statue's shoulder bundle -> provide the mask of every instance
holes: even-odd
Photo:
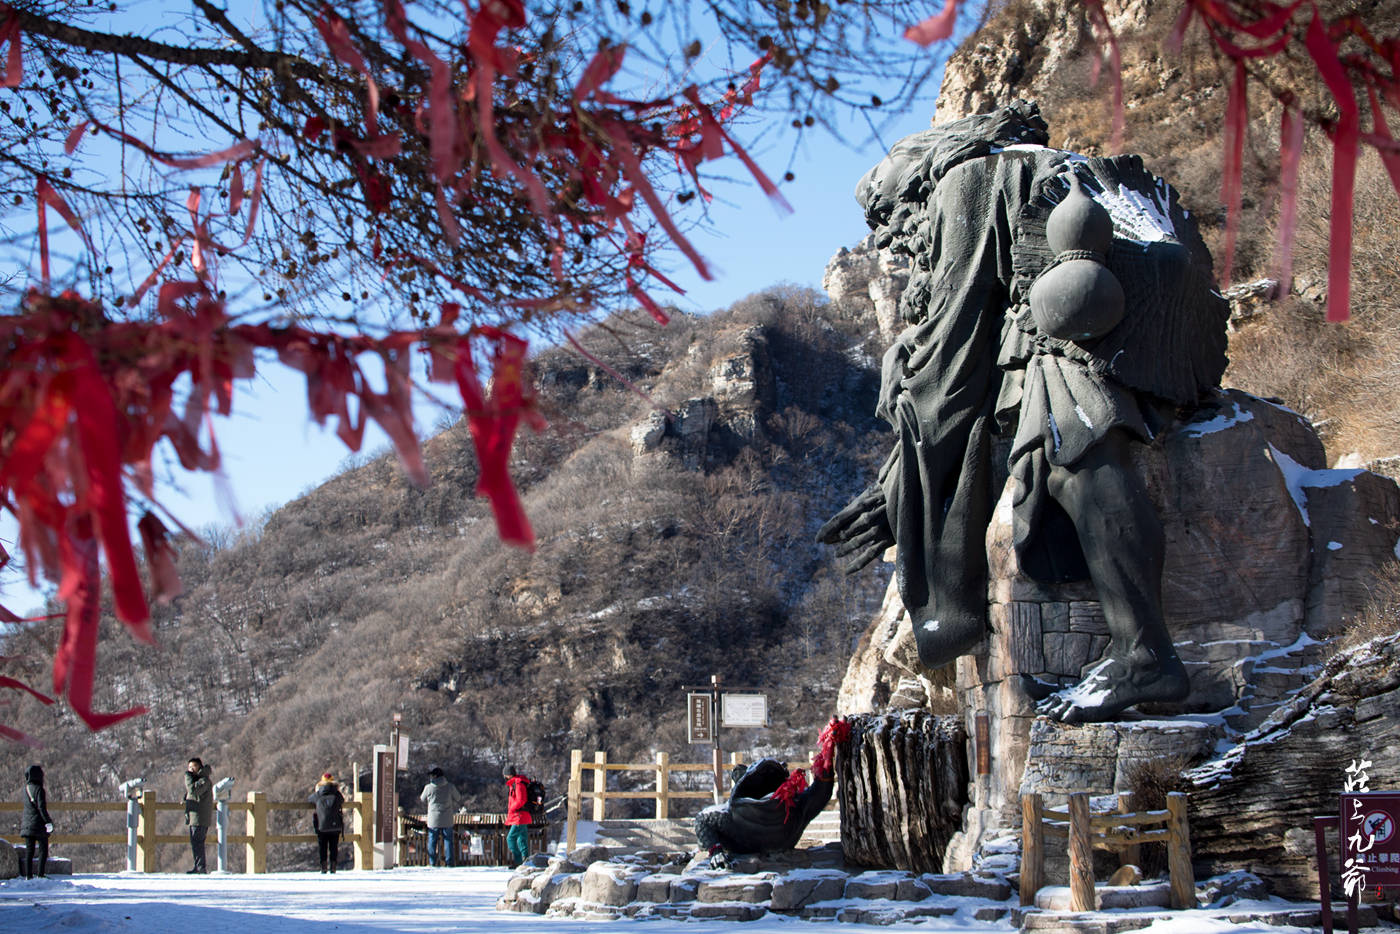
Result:
[[[1210,256],[1193,218],[1182,208],[1175,188],[1146,169],[1139,156],[1067,160],[1057,173],[1038,179],[1018,216],[1012,250],[1011,314],[1028,347],[1073,357],[1123,385],[1181,404],[1189,404],[1218,383],[1225,367],[1227,304],[1215,289]]]

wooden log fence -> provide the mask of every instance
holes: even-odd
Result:
[[[100,845],[127,844],[127,834],[123,833],[95,834],[56,833],[50,836],[50,844],[96,844]],[[112,812],[125,813],[127,809],[125,802],[49,802],[47,806],[50,812]],[[9,812],[20,813],[23,808],[23,802],[0,802],[0,815]]]
[[[592,762],[584,762],[583,750],[571,750],[570,770],[567,789],[566,852],[572,852],[577,846],[577,824],[583,817],[583,798],[591,799],[591,820],[604,821],[607,801],[647,799],[654,801],[654,818],[661,820],[669,819],[671,802],[678,799],[702,799],[717,800],[725,791],[725,775],[718,776],[719,788],[714,787],[715,779],[711,779],[709,788],[695,789],[675,789],[670,786],[673,773],[699,772],[714,777],[714,763],[674,763],[667,752],[658,752],[651,763],[610,763],[606,751],[596,751]],[[608,772],[642,772],[653,774],[651,790],[608,790]],[[790,763],[791,768],[810,769],[810,762]],[[592,774],[591,787],[585,789],[583,778],[585,772]],[[731,753],[730,768],[740,763],[739,753]]]
[[[1170,887],[1170,904],[1173,909],[1195,908],[1195,881],[1191,862],[1186,793],[1169,793],[1165,810],[1132,812],[1129,792],[1118,795],[1116,812],[1091,813],[1088,793],[1069,794],[1066,811],[1045,809],[1041,795],[1032,792],[1021,796],[1022,817],[1021,906],[1033,906],[1037,890],[1044,886],[1045,836],[1065,837],[1069,856],[1070,910],[1091,912],[1095,907],[1092,849],[1096,846],[1117,851],[1121,865],[1136,864],[1142,843],[1161,843],[1166,846]]]
[[[306,801],[289,802],[269,801],[263,792],[250,792],[244,801],[227,801],[229,813],[242,812],[246,831],[241,834],[227,833],[224,839],[226,846],[245,846],[245,873],[266,873],[268,846],[281,844],[302,844],[314,846],[318,840],[315,833],[276,834],[271,832],[270,819],[273,812],[289,811],[310,814],[315,807]],[[136,846],[136,872],[158,872],[158,847],[168,845],[189,845],[189,838],[181,819],[181,833],[160,833],[158,827],[158,815],[176,813],[184,817],[183,801],[161,802],[153,791],[142,791],[137,801]],[[372,867],[373,804],[369,793],[361,792],[345,802],[345,811],[354,829],[342,835],[342,841],[352,845],[355,870]],[[50,844],[128,845],[127,833],[57,833],[50,836]],[[47,803],[50,812],[128,812],[126,802],[54,802]],[[0,813],[23,811],[23,802],[0,802]],[[218,845],[211,836],[207,846]]]

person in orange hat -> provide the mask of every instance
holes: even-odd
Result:
[[[343,806],[344,798],[331,773],[325,772],[308,801],[314,805],[313,826],[317,835],[320,866],[321,873],[334,873],[337,869],[339,840],[344,828]]]

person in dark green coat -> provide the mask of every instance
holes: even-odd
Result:
[[[205,857],[205,841],[209,827],[213,820],[214,804],[211,768],[196,757],[189,760],[184,778],[185,784],[184,808],[194,865],[188,872],[192,874],[202,874],[207,872]]]
[[[38,876],[45,879],[48,854],[48,840],[53,828],[53,823],[47,809],[43,770],[38,764],[27,767],[25,774],[25,792],[20,833],[26,842],[25,877],[31,879],[35,877],[34,858],[36,844],[39,851],[39,863]]]

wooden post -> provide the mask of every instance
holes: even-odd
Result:
[[[593,802],[593,820],[600,822],[604,819],[607,781],[606,774],[607,753],[603,751],[596,751],[593,769],[594,778],[593,785],[594,789]]]
[[[567,791],[567,800],[566,855],[576,850],[577,840],[577,826],[581,812],[581,791],[582,749],[571,750],[570,767]]]
[[[140,809],[138,825],[138,871],[146,873],[156,872],[156,833],[156,796],[154,791],[144,789],[140,794]]]
[[[1075,911],[1093,911],[1095,907],[1094,878],[1093,871],[1089,795],[1084,792],[1070,794],[1068,800],[1069,825],[1069,839],[1068,844],[1071,899],[1070,910]]]
[[[1328,859],[1328,850],[1326,844],[1325,829],[1329,826],[1336,827],[1340,830],[1338,816],[1316,816],[1313,818],[1322,926],[1325,934],[1333,934],[1333,921]]]
[[[395,814],[395,860],[394,865],[399,866],[407,865],[408,841],[408,827],[405,821],[406,812],[400,807],[396,807]]]
[[[1022,828],[1023,838],[1020,884],[1020,904],[1024,907],[1034,906],[1035,894],[1044,885],[1044,842],[1043,803],[1040,793],[1026,793],[1021,796]]]
[[[1135,843],[1123,845],[1119,850],[1119,860],[1120,866],[1130,864],[1141,868],[1141,858],[1140,845]],[[1117,811],[1121,814],[1132,814],[1133,793],[1125,791],[1117,794]]]
[[[1189,825],[1187,815],[1187,794],[1174,792],[1167,795],[1168,822],[1167,826],[1168,836],[1167,843],[1171,898],[1171,907],[1175,909],[1192,909],[1196,908],[1195,884],[1190,852]]]
[[[669,819],[669,754],[663,751],[656,753],[656,785],[657,791],[655,815],[656,819]]]
[[[373,807],[373,797],[371,792],[356,791],[353,797],[355,805],[357,838],[354,853],[354,869],[359,870],[368,870],[373,868],[374,836]]]
[[[715,804],[720,804],[723,799],[722,756],[717,740],[712,750],[712,767],[714,788],[713,799]]]
[[[268,811],[266,794],[262,792],[249,792],[247,796],[248,808],[246,820],[246,831],[250,841],[246,845],[246,861],[245,872],[249,874],[262,874],[267,872],[266,864],[268,827]]]

